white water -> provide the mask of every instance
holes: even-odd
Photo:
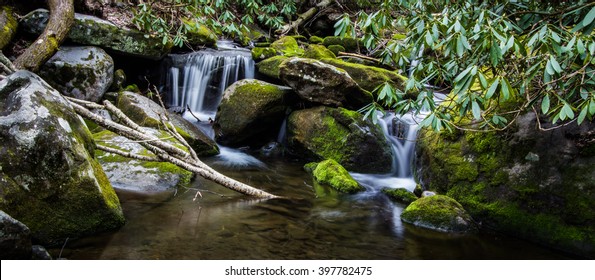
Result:
[[[171,65],[167,73],[166,87],[168,94],[166,98],[170,107],[176,107],[184,112],[183,117],[196,124],[205,134],[213,139],[215,135],[209,121],[214,120],[217,109],[226,88],[238,80],[254,77],[254,63],[248,50],[238,48],[231,44],[219,41],[220,50],[206,50],[184,55],[171,55]],[[264,167],[265,163],[241,151],[225,147],[220,147],[220,152],[215,163],[221,165],[240,168],[251,167]],[[196,117],[202,122],[197,123]],[[188,107],[190,111],[184,109]]]

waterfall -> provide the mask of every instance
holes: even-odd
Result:
[[[254,77],[254,62],[249,51],[237,49],[220,51],[212,50],[206,50],[184,55],[170,55],[170,66],[167,70],[166,87],[167,94],[166,99],[170,107],[177,107],[183,110],[188,106],[193,113],[203,119],[214,118],[215,113],[223,95],[224,90],[230,85],[238,80]]]

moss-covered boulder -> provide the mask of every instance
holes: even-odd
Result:
[[[189,184],[194,175],[193,173],[168,162],[151,162],[141,161],[109,153],[104,152],[100,150],[95,150],[97,160],[101,165],[114,188],[129,191],[146,194],[151,193],[173,192],[176,188],[185,187]],[[132,142],[126,138],[106,130],[93,135],[94,139],[101,144],[118,150],[135,154],[148,156],[152,154],[138,143]],[[185,149],[181,144],[170,137],[166,132],[146,127],[143,129],[155,137],[162,139],[178,148]]]
[[[318,183],[329,186],[338,191],[345,193],[354,193],[359,192],[366,189],[353,179],[353,178],[344,167],[332,159],[328,159],[318,163],[312,173],[314,178]]]
[[[215,32],[214,32],[206,26],[202,24],[195,21],[186,19],[182,19],[186,24],[189,29],[187,29],[186,38],[187,36],[187,42],[193,46],[198,47],[202,47],[206,46],[211,47],[216,47],[218,37]]]
[[[303,50],[301,49],[300,48],[295,38],[294,38],[290,36],[285,36],[270,44],[272,45],[269,46],[274,49],[278,52],[281,53],[286,56],[297,56],[303,54]]]
[[[280,56],[274,56],[261,61],[256,64],[257,69],[259,73],[267,77],[275,79],[280,79],[280,65],[285,61],[289,59],[288,57],[279,55]]]
[[[444,193],[460,202],[478,222],[492,229],[560,249],[595,258],[595,172],[595,143],[594,138],[595,124],[586,122],[579,127],[573,124],[549,131],[538,131],[534,114],[528,114],[517,118],[517,125],[506,132],[474,133],[470,132],[441,134],[423,130],[420,135],[418,146],[418,173],[427,188]]]
[[[302,58],[291,58],[280,65],[280,77],[283,82],[291,87],[303,100],[328,106],[339,107],[343,107],[357,110],[367,105],[373,101],[372,95],[368,92],[359,87],[346,71],[328,64],[323,63],[317,60]]]
[[[14,16],[13,12],[11,7],[5,6],[0,6],[0,50],[2,50],[12,39],[17,31],[18,22]]]
[[[75,43],[86,45],[97,46],[127,55],[144,58],[158,60],[171,51],[172,43],[163,44],[161,38],[137,31],[119,27],[108,21],[91,16],[76,13],[74,22],[68,34],[67,39]],[[49,12],[44,9],[38,9],[28,14],[21,20],[20,25],[25,32],[37,35],[41,34],[45,27],[49,18]]]
[[[408,205],[417,200],[418,198],[417,196],[410,191],[404,188],[383,188],[382,191],[384,193],[392,200],[398,202]]]
[[[4,212],[5,211],[0,210],[0,259],[4,260],[11,259],[30,259],[32,248],[31,233],[28,227]]]
[[[327,159],[333,159],[350,171],[366,173],[385,173],[391,171],[392,159],[392,153],[389,145],[380,128],[368,120],[364,120],[362,114],[342,108],[317,107],[309,109],[295,111],[288,116],[287,129],[287,144],[290,151],[294,155],[307,160],[316,161]]]
[[[80,99],[96,102],[100,101],[105,93],[112,84],[114,73],[114,63],[112,58],[102,49],[95,47],[61,47],[59,51],[42,66],[38,74],[53,87],[63,94]]]
[[[132,92],[122,91],[118,97],[117,107],[122,110],[125,114],[138,124],[144,126],[155,128],[162,127],[159,114],[163,115],[167,112],[161,106],[148,98]],[[194,125],[187,120],[176,114],[169,114],[170,120],[175,127],[178,133],[183,137],[199,156],[211,156],[219,153],[219,148],[215,142]]]
[[[318,60],[326,58],[332,59],[336,58],[335,54],[324,46],[320,45],[316,45],[312,44],[313,45],[308,45],[308,46],[305,51],[303,57],[307,58],[318,59]]]
[[[30,228],[33,238],[43,243],[63,242],[63,238],[72,238],[107,230],[115,229],[125,223],[119,200],[101,167],[93,158],[94,150],[94,142],[88,129],[66,100],[39,77],[27,71],[18,71],[0,82],[0,208],[14,218],[24,223]]]
[[[416,226],[429,229],[443,232],[464,233],[477,231],[477,227],[471,217],[457,201],[447,196],[441,195],[435,195],[421,198],[414,201],[402,212],[401,217],[402,221],[412,224]]]
[[[318,36],[311,36],[309,39],[309,43],[314,44],[322,44],[324,40],[324,39]]]
[[[328,58],[320,60],[323,62],[329,64],[344,70],[353,78],[359,86],[366,90],[371,92],[378,86],[386,82],[390,82],[394,87],[404,89],[404,85],[407,80],[407,78],[393,71],[377,67],[348,62],[343,61],[339,59],[333,59]]]
[[[345,52],[346,51],[344,47],[340,45],[330,45],[326,47],[337,56],[339,56],[341,52]]]
[[[276,49],[269,47],[254,47],[251,51],[252,56],[253,60],[263,60],[277,55],[278,54]]]
[[[244,79],[233,84],[225,90],[223,97],[218,109],[215,120],[215,126],[217,133],[217,141],[225,145],[236,146],[250,144],[263,144],[267,142],[277,134],[285,115],[290,98],[293,93],[290,88],[278,86],[261,81],[252,79]]]
[[[336,36],[328,36],[323,39],[323,40],[322,44],[325,46],[338,45],[342,46],[346,51],[351,52],[357,52],[359,49],[360,43],[358,39],[354,38],[345,37],[343,38]]]

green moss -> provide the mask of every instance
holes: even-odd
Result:
[[[159,174],[168,173],[177,174],[180,176],[178,182],[176,186],[177,188],[190,186],[189,185],[194,177],[194,173],[187,170],[181,168],[171,163],[165,162],[144,162],[140,165],[149,169],[153,169],[156,171],[149,171],[152,173]]]
[[[298,44],[295,38],[294,38],[290,36],[285,36],[276,41],[272,43],[270,47],[282,53],[286,56],[299,56],[303,54],[303,50],[299,48]]]
[[[256,47],[265,48],[270,47],[271,43],[269,42],[258,42],[254,43],[255,48]]]
[[[336,58],[335,54],[322,45],[309,45],[304,54],[305,59],[306,58],[319,59],[327,58],[332,59]]]
[[[355,52],[359,50],[359,47],[360,43],[358,39],[352,38],[347,37],[343,38],[336,36],[327,36],[329,37],[325,37],[322,43],[325,46],[329,47],[333,45],[337,45],[341,46],[347,51],[351,52]]]
[[[264,60],[257,63],[257,67],[260,74],[262,74],[271,78],[279,79],[279,72],[280,74],[279,65],[290,58],[283,56],[275,56]]]
[[[357,83],[361,87],[366,90],[371,92],[379,85],[388,82],[398,88],[403,88],[407,78],[393,71],[391,71],[381,68],[353,63],[343,61],[339,59],[331,59],[327,58],[320,60],[323,62],[345,70]]]
[[[454,232],[465,232],[478,230],[476,226],[473,222],[471,218],[457,201],[449,197],[442,195],[436,195],[421,198],[411,203],[402,213],[401,218],[404,221],[422,227],[439,231]]]
[[[16,19],[13,14],[12,8],[7,6],[2,6],[0,9],[0,25],[2,28],[0,31],[0,50],[4,48],[5,46],[9,44],[17,30],[18,25],[18,21]]]
[[[323,39],[323,45],[328,46],[326,47],[333,45],[338,45],[342,46],[342,41],[341,37],[335,36],[328,36]]]
[[[128,85],[121,90],[124,91],[133,92],[136,93],[141,93],[140,89],[139,88],[136,84],[132,84]]]
[[[308,172],[309,173],[313,173],[313,172],[316,168],[318,164],[318,162],[312,162],[305,164],[303,167],[304,171]]]
[[[217,35],[214,32],[204,25],[188,19],[182,18],[182,21],[189,27],[186,34],[188,42],[193,45],[198,45],[215,46],[218,39]]]
[[[316,36],[312,36],[309,38],[309,42],[312,44],[322,44],[324,40],[323,38]]]
[[[354,193],[365,190],[361,185],[360,186],[347,171],[345,168],[335,161],[331,159],[320,162],[313,171],[313,176],[317,182],[327,185],[341,192],[346,193]]]
[[[328,49],[329,50],[335,54],[337,56],[338,56],[340,52],[345,52],[345,48],[343,46],[339,45],[331,45],[327,46]]]
[[[392,200],[398,202],[408,205],[418,199],[416,195],[404,188],[395,188],[397,189],[389,188],[383,188],[382,191],[384,193]]]
[[[261,60],[269,58],[277,55],[277,50],[273,48],[269,47],[263,47],[265,48],[260,47],[256,47],[251,50],[252,58],[255,60]]]

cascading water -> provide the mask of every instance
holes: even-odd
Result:
[[[209,137],[214,138],[214,133],[208,121],[215,118],[216,111],[226,88],[238,80],[250,78],[254,78],[254,62],[248,50],[236,48],[229,44],[221,41],[217,44],[224,47],[219,50],[206,50],[184,55],[170,55],[170,64],[167,70],[166,87],[168,105],[180,111],[185,111],[183,117],[191,121],[196,121],[196,117],[202,121],[196,124]],[[253,157],[240,151],[225,147],[220,147],[220,153],[214,163],[234,167],[245,167],[250,166],[263,167],[264,163]]]
[[[205,50],[185,55],[171,55],[171,66],[168,70],[167,81],[166,79],[167,100],[170,107],[178,107],[183,110],[188,108],[197,116],[202,120],[210,118],[214,119],[215,114],[225,89],[234,82],[242,79],[254,77],[254,62],[249,51],[243,50]],[[191,112],[186,112],[185,117],[190,118],[194,118],[188,115]]]

